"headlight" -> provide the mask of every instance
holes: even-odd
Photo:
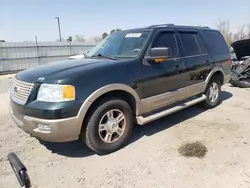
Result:
[[[64,85],[46,84],[42,84],[38,92],[37,99],[38,101],[51,102],[59,102],[70,101],[75,100],[75,87],[70,85]]]

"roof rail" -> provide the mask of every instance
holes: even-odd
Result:
[[[147,28],[150,28],[161,27],[165,27],[174,26],[174,24],[160,24],[156,25],[152,25]]]
[[[211,28],[207,26],[189,26],[181,25],[167,24],[157,24],[159,25],[154,25],[148,26],[148,28],[152,28],[163,27],[174,27],[175,26],[187,28]]]
[[[211,27],[205,26],[194,26],[182,25],[178,25],[178,27],[182,27],[191,28],[209,28]]]

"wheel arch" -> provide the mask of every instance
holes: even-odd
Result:
[[[219,79],[221,83],[222,86],[224,83],[225,75],[223,70],[222,67],[215,67],[209,74],[206,79],[205,81],[206,85],[207,87],[207,85],[210,81],[211,79],[215,77],[219,77]]]
[[[99,89],[94,92],[85,100],[80,109],[78,113],[78,117],[79,125],[83,126],[82,125],[87,114],[91,108],[93,106],[100,100],[106,97],[117,97],[125,100],[130,106],[131,107],[134,114],[137,114],[138,112],[139,107],[140,99],[138,95],[134,89],[124,84],[109,84],[111,85],[107,85]]]

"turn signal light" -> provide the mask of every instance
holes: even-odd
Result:
[[[153,60],[158,63],[163,62],[167,60],[167,58],[158,58]]]

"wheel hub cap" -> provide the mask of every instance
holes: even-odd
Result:
[[[107,122],[107,127],[109,132],[113,133],[116,132],[117,128],[118,130],[118,122],[114,119],[110,120]]]
[[[120,110],[116,109],[111,109],[113,110],[110,110],[103,115],[99,123],[99,135],[103,142],[104,141],[106,143],[113,143],[120,139],[124,132],[126,127],[126,122],[125,115]]]
[[[217,84],[218,83],[213,82],[215,83],[212,83],[209,89],[209,99],[211,102],[215,102],[217,100],[219,92],[219,88]]]

